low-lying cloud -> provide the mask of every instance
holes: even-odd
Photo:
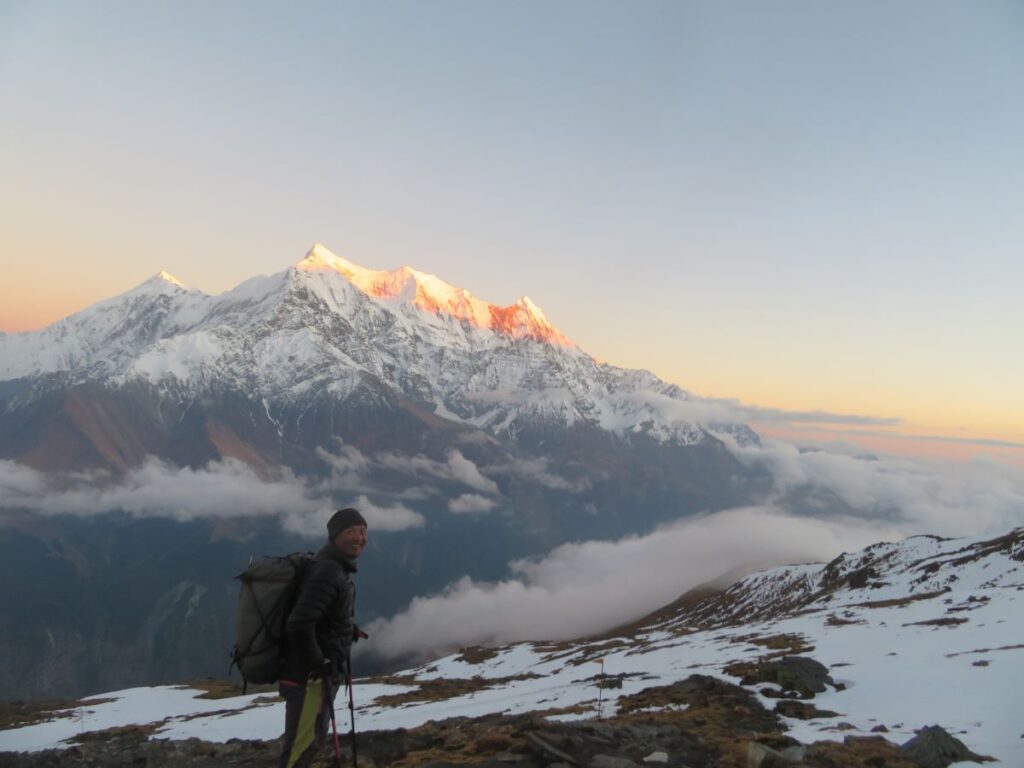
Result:
[[[456,482],[483,493],[497,495],[499,491],[497,484],[482,474],[476,464],[465,456],[457,449],[451,449],[443,462],[433,459],[421,454],[407,456],[391,452],[384,452],[373,455],[372,461],[377,466],[413,475],[426,475],[440,480]]]
[[[724,511],[675,523],[645,536],[629,537],[616,542],[588,542],[561,546],[539,561],[512,562],[509,579],[481,584],[466,577],[451,584],[439,594],[417,598],[404,611],[374,627],[376,651],[393,658],[436,655],[467,644],[494,644],[521,640],[568,639],[608,629],[659,608],[692,587],[745,564],[767,565],[803,561],[827,561],[843,551],[854,551],[876,541],[895,540],[921,533],[955,536],[997,534],[1024,524],[1024,470],[991,460],[955,463],[882,456],[864,457],[854,445],[837,444],[815,451],[765,439],[761,445],[739,446],[728,434],[720,436],[743,464],[766,471],[773,484],[762,505]],[[807,514],[809,497],[814,514]]]
[[[497,506],[497,502],[490,498],[477,494],[463,494],[458,497],[450,500],[448,504],[449,511],[455,514],[463,514],[482,513],[490,511]]]
[[[329,500],[314,494],[287,469],[280,469],[271,478],[260,477],[245,463],[232,459],[212,463],[200,469],[174,466],[156,458],[152,458],[115,481],[105,473],[44,473],[11,461],[0,461],[0,507],[9,509],[28,508],[47,514],[88,515],[117,510],[138,516],[164,516],[182,520],[211,517],[276,514],[282,510],[310,512],[331,506]]]
[[[809,411],[793,411],[745,404],[736,399],[702,397],[691,394],[685,401],[652,391],[639,391],[626,396],[625,400],[635,406],[641,407],[669,422],[686,422],[709,426],[720,424],[743,424],[753,422],[785,422],[797,424],[822,424],[864,426],[897,426],[904,421],[898,418],[836,413],[819,410]]]
[[[729,435],[720,435],[742,463],[767,469],[774,481],[772,503],[783,504],[795,492],[806,490],[833,494],[858,515],[866,519],[887,519],[899,523],[909,530],[951,536],[998,532],[1024,523],[1024,469],[982,457],[969,462],[947,462],[917,458],[882,456],[867,458],[851,454],[845,447],[835,451],[800,449],[788,443],[766,440],[760,445],[739,446]]]
[[[495,583],[479,583],[466,577],[448,586],[441,594],[414,599],[405,611],[372,627],[375,652],[391,658],[429,657],[469,644],[489,644],[528,640],[559,640],[585,636],[637,618],[670,602],[690,588],[746,563],[763,565],[829,559],[845,550],[856,549],[882,539],[902,536],[906,530],[887,522],[850,519],[826,521],[812,518],[798,518],[771,507],[749,507],[682,521],[642,537],[629,537],[616,542],[588,542],[560,546],[540,561],[521,561],[513,564],[514,577]]]
[[[155,457],[117,478],[102,472],[45,473],[11,461],[0,460],[0,510],[32,510],[43,514],[89,516],[118,510],[139,517],[166,517],[183,521],[199,518],[262,516],[278,516],[287,529],[306,535],[322,536],[327,519],[338,506],[328,487],[304,482],[286,468],[279,468],[271,476],[259,475],[243,462],[229,458],[198,469],[175,466]],[[355,500],[373,528],[384,531],[395,531],[424,525],[423,516],[401,504],[377,505],[363,494]]]
[[[581,493],[591,488],[591,483],[589,479],[585,478],[570,480],[552,471],[549,465],[549,461],[544,457],[524,458],[511,457],[505,462],[488,466],[486,470],[489,474],[504,475],[516,475],[533,480],[539,484],[550,489],[567,491],[571,493]]]

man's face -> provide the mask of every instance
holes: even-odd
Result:
[[[367,530],[366,526],[358,525],[347,528],[342,531],[335,537],[334,542],[335,546],[339,550],[346,556],[352,559],[358,558],[362,553],[367,541]]]

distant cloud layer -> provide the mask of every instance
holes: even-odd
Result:
[[[987,459],[959,463],[901,457],[873,457],[869,459],[851,455],[847,451],[801,450],[791,444],[767,440],[760,446],[739,446],[726,434],[723,438],[743,464],[762,466],[770,471],[775,486],[774,501],[781,502],[792,490],[807,489],[831,492],[865,519],[883,519],[898,524],[907,532],[923,532],[952,536],[1001,531],[1024,523],[1024,469]]]
[[[736,509],[680,522],[643,537],[631,537],[615,542],[589,542],[560,546],[539,562],[522,561],[512,564],[516,577],[495,583],[478,583],[466,577],[448,586],[441,594],[414,599],[406,610],[371,627],[375,651],[387,657],[428,657],[469,644],[493,644],[520,640],[567,639],[594,633],[641,616],[668,603],[693,586],[745,563],[761,565],[822,559],[902,533],[898,527],[883,522],[856,520],[830,521],[789,516],[779,509],[765,507]]]
[[[154,457],[116,480],[106,473],[44,473],[14,462],[0,460],[0,509],[27,509],[47,514],[88,516],[117,510],[141,517],[167,517],[184,520],[206,517],[279,516],[289,530],[312,536],[323,536],[326,521],[337,505],[332,496],[330,487],[303,482],[287,469],[280,468],[270,477],[260,477],[247,464],[231,459],[212,463],[200,469],[175,467]],[[395,531],[424,525],[423,516],[401,504],[377,505],[363,494],[353,501],[363,512],[371,526],[381,531]]]
[[[748,405],[736,399],[702,397],[693,395],[684,401],[654,392],[644,391],[628,396],[635,404],[644,406],[669,421],[676,420],[695,423],[706,426],[719,424],[761,422],[779,422],[866,426],[895,426],[902,423],[902,419],[867,415],[841,414],[818,410],[812,411],[794,411]]]
[[[247,465],[231,458],[200,469],[173,466],[154,457],[114,482],[105,473],[43,473],[17,463],[0,460],[0,508],[27,508],[50,514],[91,515],[118,509],[139,516],[166,516],[181,520],[209,517],[276,514],[282,510],[311,511],[329,507],[330,502],[314,495],[288,470],[280,469],[273,478],[261,478]]]
[[[612,542],[590,542],[561,546],[539,561],[512,563],[513,578],[494,583],[478,583],[464,577],[439,594],[415,599],[404,611],[374,627],[375,650],[387,657],[429,656],[472,643],[489,644],[531,639],[565,639],[605,630],[659,608],[692,587],[749,562],[761,566],[801,561],[826,561],[844,551],[853,551],[880,540],[894,540],[922,532],[950,536],[995,534],[1024,524],[1024,470],[989,460],[963,464],[895,458],[857,457],[852,446],[834,446],[832,450],[801,450],[789,444],[765,440],[761,446],[738,446],[727,434],[721,437],[743,464],[765,468],[773,480],[773,488],[762,506],[728,510],[667,526],[651,534]],[[789,504],[802,493],[837,499],[842,513],[823,505],[816,515],[798,514]]]
[[[645,535],[609,542],[592,541],[558,547],[539,560],[511,563],[509,578],[489,584],[461,578],[440,593],[415,599],[404,611],[374,626],[374,650],[391,657],[442,652],[461,645],[529,639],[562,639],[600,631],[660,607],[693,586],[746,563],[771,564],[801,560],[825,560],[876,541],[925,532],[948,536],[997,533],[1024,524],[1024,469],[989,460],[958,463],[861,454],[856,446],[836,442],[811,449],[765,439],[760,445],[739,445],[727,434],[718,435],[741,463],[766,473],[771,487],[759,504],[682,521]],[[260,475],[244,464],[230,459],[199,469],[179,468],[153,458],[120,478],[103,473],[44,473],[10,461],[0,461],[0,509],[30,509],[46,514],[91,515],[118,509],[137,516],[165,516],[177,519],[277,514],[289,530],[322,537],[326,520],[339,503],[360,507],[374,530],[397,531],[424,526],[425,520],[415,504],[431,497],[436,508],[443,483],[463,488],[446,499],[450,515],[490,514],[502,504],[497,479],[518,474],[555,490],[577,493],[587,490],[587,481],[562,478],[542,459],[517,459],[481,467],[455,449],[441,459],[390,452],[368,455],[343,444],[334,452],[319,452],[330,473],[324,481],[305,481],[286,469]],[[384,493],[370,486],[371,473],[384,470],[408,476],[409,484]]]

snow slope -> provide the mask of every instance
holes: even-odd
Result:
[[[724,592],[623,635],[573,643],[523,643],[492,650],[474,649],[404,672],[387,681],[358,681],[355,687],[359,731],[414,727],[430,720],[495,713],[541,712],[554,719],[590,718],[614,713],[617,698],[702,673],[737,682],[735,665],[790,651],[825,663],[837,685],[813,697],[814,707],[840,714],[805,720],[786,718],[792,735],[804,742],[867,734],[884,725],[888,739],[903,743],[922,726],[940,724],[977,752],[994,756],[1007,765],[1024,765],[1019,683],[1024,677],[1024,528],[995,539],[941,539],[921,536],[845,555],[828,564],[783,567],[751,575]],[[201,692],[182,688],[134,689],[109,695],[115,701],[84,705],[53,721],[0,732],[0,750],[36,750],[60,745],[74,734],[132,722],[158,722],[156,737],[178,739],[197,737],[212,741],[266,738],[279,732],[284,712],[273,697],[250,696],[212,702],[195,698]],[[384,697],[414,691],[425,681],[471,681],[471,690],[398,703]],[[769,709],[778,701],[776,685],[758,684],[759,697]],[[621,688],[599,689],[596,684],[611,677],[621,680]]]

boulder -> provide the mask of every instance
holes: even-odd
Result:
[[[805,698],[809,698],[818,693],[826,691],[826,684],[835,685],[825,666],[812,658],[797,656],[788,656],[758,665],[756,673],[758,681],[778,684],[785,690],[795,691]]]
[[[900,750],[906,757],[924,768],[945,768],[952,763],[961,761],[984,762],[993,761],[994,758],[973,753],[966,745],[939,726],[928,726],[917,731],[917,735],[901,746]]]
[[[747,756],[747,768],[790,768],[799,764],[802,757],[795,759],[789,755],[777,751],[763,744],[756,742],[749,742]]]

